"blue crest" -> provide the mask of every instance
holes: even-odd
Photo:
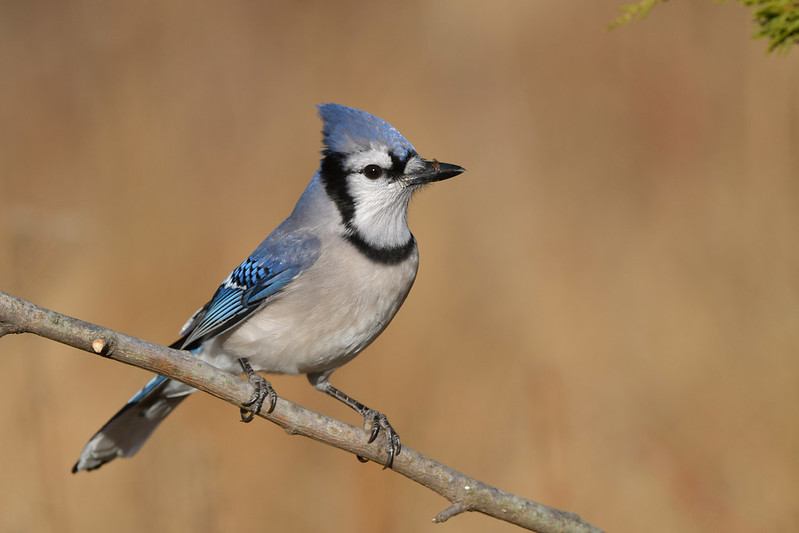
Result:
[[[415,149],[408,140],[403,137],[397,129],[380,118],[360,110],[336,104],[323,104],[318,106],[320,116],[323,121],[323,141],[327,151],[341,153],[351,153],[363,151],[379,147],[387,147],[390,152],[405,161],[410,153],[416,153]]]

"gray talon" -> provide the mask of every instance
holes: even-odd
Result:
[[[371,419],[371,429],[370,436],[367,442],[371,444],[377,437],[382,427],[386,435],[386,451],[388,456],[383,468],[392,468],[394,457],[401,453],[401,445],[399,436],[388,421],[386,416],[376,411],[368,410],[365,415],[365,423]],[[363,457],[358,456],[358,459],[363,462],[366,462]]]
[[[249,423],[261,409],[268,395],[270,401],[267,413],[271,413],[275,408],[277,400],[277,395],[269,382],[254,371],[246,359],[240,358],[239,362],[247,377],[249,382],[253,385],[254,391],[252,399],[242,404],[250,409],[240,408],[241,422]]]

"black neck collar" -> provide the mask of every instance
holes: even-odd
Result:
[[[396,265],[408,259],[413,253],[416,248],[416,243],[415,238],[411,235],[407,242],[400,245],[388,247],[377,247],[365,241],[360,234],[353,232],[349,232],[345,235],[345,239],[354,246],[362,254],[372,261],[386,265]]]

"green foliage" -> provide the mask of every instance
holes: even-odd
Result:
[[[754,9],[753,18],[759,28],[752,37],[759,38],[764,38],[769,41],[768,52],[778,50],[785,53],[795,44],[799,43],[799,0],[738,0],[742,4]],[[609,29],[645,18],[656,5],[664,2],[667,0],[641,0],[631,4],[626,4],[620,7],[622,14],[608,25]]]
[[[787,52],[794,44],[799,43],[799,1],[793,0],[739,0],[743,4],[754,8],[754,21],[759,25],[759,29],[755,32],[754,37],[769,39],[769,52],[777,49],[782,52]]]
[[[633,21],[633,19],[640,20],[644,19],[649,13],[658,3],[664,2],[667,0],[641,0],[635,3],[623,5],[620,8],[622,14],[608,25],[609,30],[621,25],[625,25]]]

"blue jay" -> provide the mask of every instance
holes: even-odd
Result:
[[[187,350],[216,367],[234,373],[245,373],[256,391],[240,417],[247,423],[268,399],[269,412],[275,407],[276,394],[267,381],[255,372],[305,374],[315,388],[343,402],[364,417],[364,426],[371,429],[368,442],[374,441],[381,429],[386,433],[387,468],[401,449],[398,435],[381,412],[370,409],[330,384],[330,374],[364,350],[387,326],[407,296],[418,271],[418,246],[407,224],[407,210],[412,194],[428,183],[449,179],[466,171],[462,167],[421,158],[413,146],[390,124],[366,112],[335,104],[319,105],[324,137],[321,164],[290,215],[222,283],[211,300],[189,319],[172,348]],[[94,435],[86,445],[72,471],[93,470],[115,458],[133,456],[160,423],[194,388],[159,375],[152,380]]]

